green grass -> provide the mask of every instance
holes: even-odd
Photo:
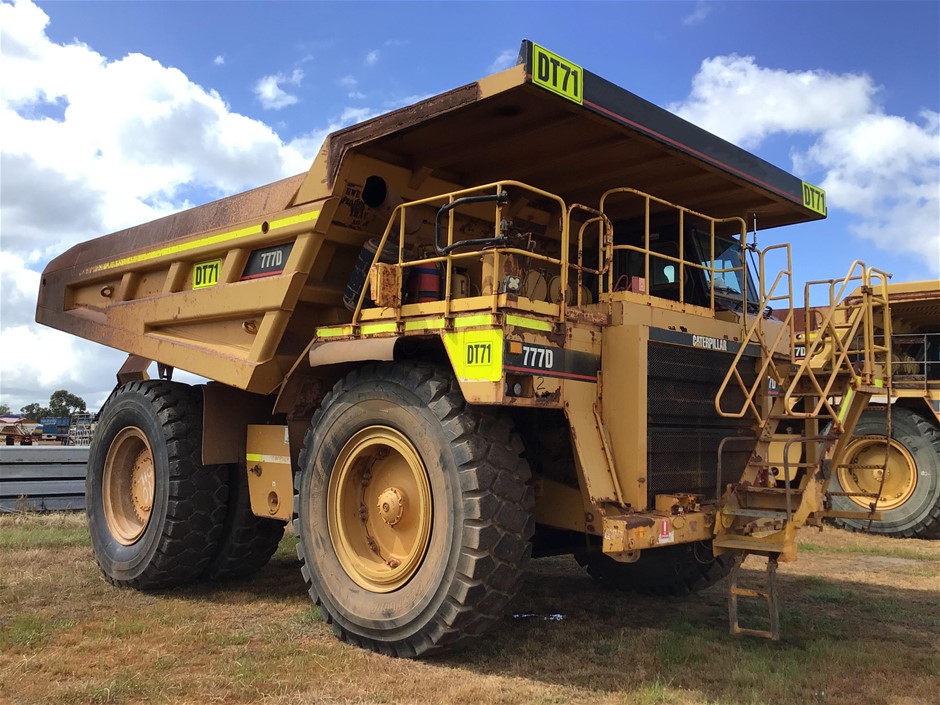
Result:
[[[114,678],[68,687],[62,695],[60,702],[77,705],[117,705],[130,702],[139,702],[142,695],[147,694],[148,690],[145,678],[122,674]]]
[[[799,550],[814,553],[852,554],[878,556],[894,558],[901,558],[909,560],[920,561],[940,562],[940,548],[933,551],[921,551],[899,547],[885,547],[874,545],[830,546],[823,546],[807,542],[799,542],[798,546]],[[929,548],[929,544],[925,544],[925,548]]]
[[[13,618],[11,622],[0,630],[0,643],[11,645],[30,647],[36,646],[48,637],[51,627],[46,620],[36,615],[20,615]]]
[[[940,689],[940,667],[937,563],[920,554],[914,561],[886,564],[879,556],[892,554],[883,538],[851,537],[851,545],[871,543],[869,550],[807,550],[797,571],[783,564],[778,575],[781,601],[782,639],[777,643],[729,636],[723,585],[688,598],[663,600],[602,589],[567,557],[533,561],[521,594],[509,605],[508,613],[565,614],[562,621],[505,618],[460,650],[417,661],[391,659],[339,642],[310,600],[293,554],[297,540],[287,535],[273,561],[255,576],[224,582],[205,582],[152,594],[117,589],[103,581],[89,549],[76,550],[61,540],[83,529],[80,516],[61,520],[57,529],[40,516],[0,520],[0,536],[10,528],[27,535],[39,530],[56,536],[44,549],[0,549],[0,701],[58,704],[115,703],[150,705],[216,702],[232,705],[322,703],[408,703],[482,705],[624,705],[856,705],[889,705],[902,693],[910,703],[929,702]],[[756,621],[766,617],[763,602],[742,599]],[[744,566],[745,583],[762,582],[762,566]],[[907,568],[932,569],[913,576]],[[850,561],[833,553],[856,553]]]
[[[0,534],[0,549],[34,549],[61,548],[90,545],[90,539],[87,528],[83,526],[55,527],[41,527],[15,526],[4,526]]]
[[[296,547],[298,543],[297,537],[287,533],[280,543],[272,559],[282,559],[295,560],[297,557]],[[289,526],[287,531],[290,531]]]
[[[823,584],[804,590],[801,594],[801,598],[811,602],[826,603],[845,603],[851,601],[855,597],[852,592],[837,585],[827,584]]]

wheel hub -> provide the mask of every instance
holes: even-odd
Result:
[[[338,456],[330,477],[327,495],[327,517],[331,541],[338,560],[350,579],[368,591],[383,593],[399,589],[415,576],[423,561],[430,541],[432,508],[430,482],[422,459],[408,438],[398,430],[382,426],[372,426],[357,432],[349,439]]]
[[[385,523],[392,527],[398,524],[401,520],[404,511],[405,503],[405,498],[402,492],[397,488],[393,487],[389,487],[380,494],[377,505],[380,514]]]
[[[868,510],[877,493],[876,509],[882,511],[894,509],[905,503],[914,492],[917,482],[917,470],[914,458],[903,444],[894,439],[887,443],[884,436],[873,435],[853,438],[845,452],[846,463],[837,470],[839,482],[844,491],[868,496],[856,496],[848,497],[856,504]]]
[[[152,458],[149,453],[143,453],[138,456],[133,469],[131,482],[133,507],[136,515],[141,522],[145,522],[151,513],[154,494],[154,472]]]
[[[123,545],[131,545],[141,538],[146,529],[152,514],[156,484],[153,454],[145,433],[137,427],[124,427],[113,439],[106,454],[102,483],[102,508],[107,526],[115,540]]]

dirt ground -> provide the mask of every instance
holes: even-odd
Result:
[[[272,563],[252,578],[226,583],[206,583],[162,593],[144,594],[110,586],[98,574],[81,515],[30,516],[0,516],[0,703],[463,703],[474,704],[583,703],[776,705],[821,703],[921,705],[937,701],[940,677],[940,542],[883,539],[834,530],[802,532],[799,561],[779,567],[783,638],[779,643],[729,636],[724,584],[687,599],[656,599],[611,592],[597,585],[569,558],[533,560],[524,589],[489,635],[458,652],[420,661],[400,661],[338,643],[306,596],[291,537],[286,537]],[[754,558],[746,580],[758,582],[764,567]]]

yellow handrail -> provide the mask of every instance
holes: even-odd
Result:
[[[774,351],[779,350],[784,334],[791,330],[793,318],[792,299],[792,259],[789,244],[780,244],[767,247],[758,253],[761,291],[760,310],[748,327],[741,344],[717,393],[714,402],[717,413],[725,418],[742,418],[750,411],[758,422],[763,422],[765,416],[755,403],[755,399],[767,383],[768,376],[772,377],[778,384],[783,384],[785,377],[780,372],[774,358]],[[763,312],[768,305],[776,301],[784,301],[789,303],[785,319],[779,327],[772,342],[768,345],[765,337]],[[739,372],[739,366],[753,340],[761,349],[761,363],[754,383],[748,386]],[[786,269],[779,271],[770,287],[766,288],[765,264],[767,254],[777,250],[784,250],[787,262]],[[744,402],[738,411],[726,411],[722,406],[722,402],[732,377],[745,397]],[[784,294],[776,295],[776,291],[781,282],[786,282],[786,290]],[[791,358],[793,358],[791,335]]]
[[[611,250],[611,260],[615,251],[634,251],[644,255],[644,274],[648,283],[650,279],[650,259],[656,258],[678,265],[679,303],[685,303],[685,292],[682,284],[685,280],[685,269],[689,267],[709,272],[709,307],[715,309],[715,276],[739,271],[741,278],[741,311],[747,312],[747,266],[743,251],[746,238],[747,226],[743,218],[738,217],[716,218],[657,197],[630,187],[618,187],[607,191],[601,196],[599,209],[601,213],[606,213],[607,199],[618,194],[626,194],[635,196],[643,200],[644,236],[643,246],[627,245],[612,245]],[[678,258],[651,249],[650,225],[651,203],[656,203],[676,211],[678,215],[679,249]],[[736,233],[740,238],[742,249],[741,267],[715,268],[714,263],[716,254],[715,249],[716,226],[731,223],[737,224]],[[709,265],[690,260],[686,257],[684,232],[687,216],[693,216],[709,223]],[[615,286],[610,280],[607,287],[611,292]],[[649,285],[646,291],[647,297],[651,296]]]

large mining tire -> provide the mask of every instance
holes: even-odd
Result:
[[[874,534],[897,537],[940,538],[940,432],[935,425],[919,414],[907,408],[894,406],[891,411],[892,432],[884,484],[877,506],[882,513],[882,521],[870,521],[866,519],[834,519],[835,525],[854,531],[868,531]],[[840,465],[847,463],[866,466],[882,465],[886,453],[887,417],[885,408],[870,408],[863,413],[847,446]],[[877,492],[881,484],[881,468],[856,469],[838,466],[833,473],[829,488],[830,492]],[[832,497],[832,509],[847,511],[868,511],[872,499],[864,497]]]
[[[251,510],[247,473],[244,467],[231,465],[226,468],[229,489],[228,508],[221,541],[217,552],[203,574],[212,580],[223,580],[248,576],[264,567],[276,551],[285,529],[285,522],[257,516]]]
[[[414,658],[482,633],[499,618],[518,588],[531,551],[534,496],[521,442],[503,411],[467,405],[451,372],[430,365],[389,363],[361,367],[338,382],[313,417],[300,461],[301,471],[295,482],[295,530],[304,578],[310,583],[310,594],[339,639],[389,655]]]
[[[646,550],[641,552],[640,558],[635,563],[624,563],[615,560],[598,551],[577,553],[575,557],[579,564],[598,582],[613,589],[644,594],[664,596],[681,596],[700,591],[718,582],[728,574],[734,565],[734,559],[728,552],[717,557],[713,556],[710,542],[699,542]]]
[[[101,413],[90,450],[86,483],[86,510],[94,554],[106,578],[114,584],[147,590],[178,586],[199,576],[218,550],[226,511],[227,488],[224,476],[214,468],[201,466],[201,393],[190,386],[164,381],[142,381],[125,384],[111,398]]]

